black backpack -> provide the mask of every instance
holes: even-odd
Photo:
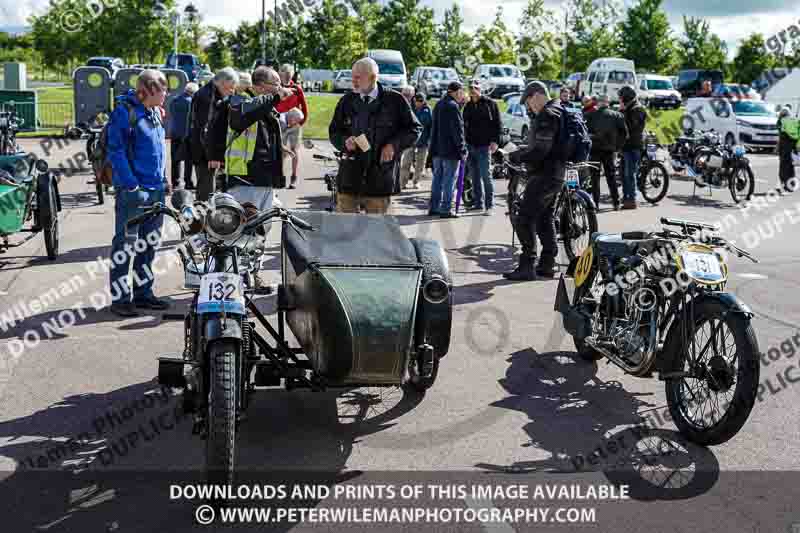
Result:
[[[583,162],[588,160],[591,151],[592,143],[591,138],[582,111],[577,109],[564,107],[561,119],[561,126],[559,136],[559,145],[561,149],[561,154],[564,161],[573,162]]]
[[[95,179],[105,185],[112,185],[112,166],[108,158],[108,130],[112,120],[108,120],[100,132],[98,141],[92,153],[93,167],[95,170]],[[128,110],[129,124],[129,144],[127,148],[127,154],[129,162],[133,160],[133,150],[135,143],[135,138],[136,124],[138,119],[134,105],[124,101],[117,105],[122,105]]]

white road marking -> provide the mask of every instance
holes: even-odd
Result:
[[[493,523],[482,522],[482,525],[485,531],[489,533],[516,533],[516,530],[507,523]],[[496,508],[491,500],[481,500],[468,497],[464,499],[468,506],[476,511],[480,509],[491,509]]]
[[[736,276],[747,279],[768,279],[768,276],[760,274],[754,273],[737,273]]]

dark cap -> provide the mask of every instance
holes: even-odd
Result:
[[[542,82],[537,80],[529,83],[525,88],[520,98],[520,104],[525,106],[525,103],[529,97],[535,94],[541,94],[545,95],[548,99],[550,98],[549,91],[546,85]]]
[[[453,81],[448,84],[447,88],[447,92],[455,92],[462,89],[463,85],[458,81]]]

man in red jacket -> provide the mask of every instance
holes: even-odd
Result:
[[[302,127],[309,117],[307,105],[303,91],[301,87],[292,80],[295,72],[293,66],[289,64],[285,64],[280,67],[279,72],[283,86],[292,90],[294,94],[280,101],[275,108],[279,113],[285,113],[296,106],[302,111],[303,117],[300,123],[300,139],[302,139]],[[292,164],[291,187],[295,187],[297,180],[297,175],[300,157],[299,153],[295,152],[296,157],[292,157]],[[301,144],[298,144],[297,150],[299,152]]]

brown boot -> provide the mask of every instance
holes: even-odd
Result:
[[[633,210],[637,209],[637,202],[634,200],[625,199],[623,202],[622,210]]]

